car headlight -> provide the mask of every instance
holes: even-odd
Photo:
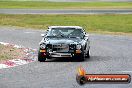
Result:
[[[76,47],[76,49],[81,49],[81,45],[79,43]]]
[[[40,48],[43,49],[47,48],[46,47],[46,44],[40,44]]]

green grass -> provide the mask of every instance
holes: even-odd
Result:
[[[132,15],[8,15],[0,14],[0,25],[6,25],[17,26],[31,28],[41,29],[45,29],[49,26],[54,25],[76,25],[84,27],[88,32],[119,32],[128,33],[132,33]]]
[[[0,8],[28,8],[43,9],[81,9],[96,8],[132,8],[132,2],[54,2],[38,1],[0,1]]]

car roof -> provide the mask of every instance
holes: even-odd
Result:
[[[48,27],[49,29],[56,28],[73,28],[82,29],[82,27],[78,26],[50,26]]]

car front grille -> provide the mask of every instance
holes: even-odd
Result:
[[[76,45],[74,44],[69,44],[71,45],[67,44],[57,44],[53,45],[51,44],[47,44],[46,49],[47,47],[47,52],[74,52],[76,48]]]
[[[57,52],[69,52],[69,45],[63,44],[56,44],[58,45],[53,45],[53,49],[52,47],[53,53],[54,51]]]

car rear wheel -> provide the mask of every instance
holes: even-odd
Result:
[[[43,62],[46,60],[46,56],[45,58],[41,52],[38,52],[38,61]]]

